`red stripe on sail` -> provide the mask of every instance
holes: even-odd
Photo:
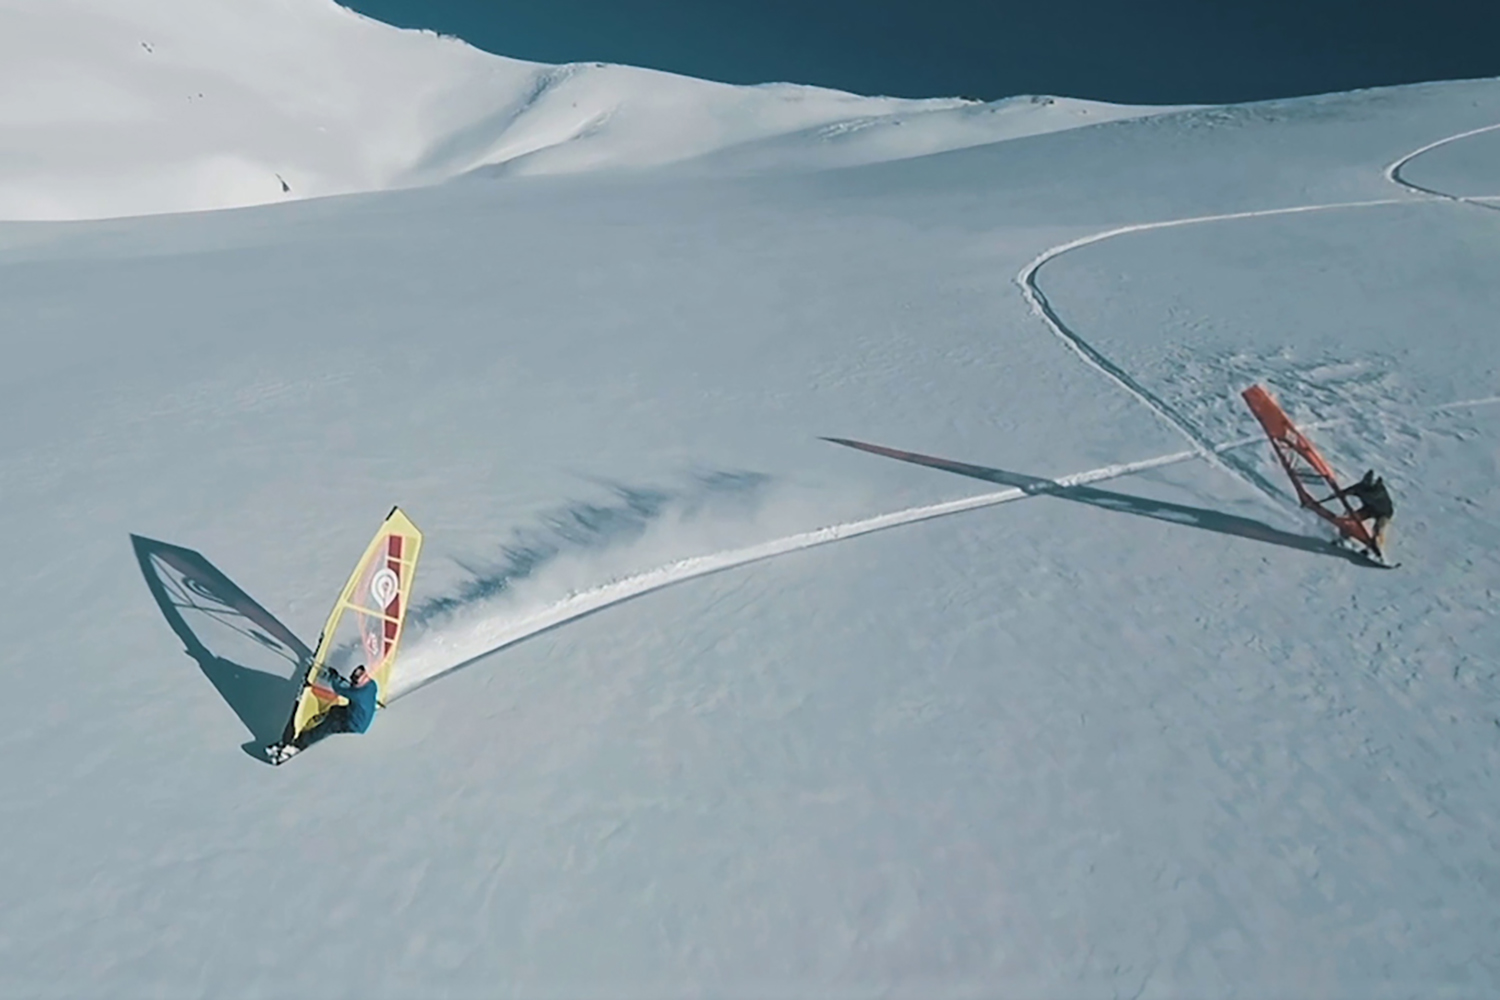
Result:
[[[397,534],[388,535],[387,548],[387,567],[398,579],[398,590],[384,610],[387,619],[383,624],[383,640],[384,652],[388,655],[396,640],[398,632],[398,622],[390,619],[400,619],[401,597],[400,585],[405,583],[401,578],[401,561],[404,545],[404,536]]]

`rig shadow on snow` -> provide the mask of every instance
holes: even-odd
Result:
[[[131,541],[147,586],[170,627],[183,643],[185,650],[251,734],[252,740],[242,746],[246,752],[262,760],[261,747],[280,737],[298,688],[296,669],[285,676],[252,668],[220,654],[230,653],[240,658],[268,656],[289,662],[294,668],[311,660],[312,650],[201,554],[193,550],[132,534]]]
[[[1294,534],[1245,517],[1086,486],[1068,486],[1045,478],[999,469],[974,465],[842,438],[824,437],[824,441],[898,460],[1019,489],[1027,494],[1051,496],[1115,511],[1272,544],[1320,555],[1337,557],[1358,565],[1369,565],[1363,557],[1318,538]]]

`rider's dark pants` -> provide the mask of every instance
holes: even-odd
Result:
[[[348,705],[336,705],[330,709],[318,723],[305,731],[292,742],[301,750],[328,736],[350,731],[348,719]]]

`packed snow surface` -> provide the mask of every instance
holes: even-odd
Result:
[[[759,109],[705,148],[634,125],[598,145],[558,143],[552,167],[481,170],[510,128],[485,129],[428,178],[459,182],[243,209],[108,220],[0,223],[1,488],[12,568],[0,585],[10,637],[0,654],[0,996],[1036,996],[1474,996],[1500,993],[1500,624],[1500,283],[1500,81],[1429,85],[1153,115],[1002,141],[885,148],[902,126],[847,156],[816,115],[761,118],[797,89],[730,89],[607,67],[641,83],[619,114],[641,123],[663,93],[707,121],[734,99]],[[148,167],[195,160],[212,142],[154,119],[147,96],[189,63],[249,82],[215,121],[330,166],[386,148],[385,166],[334,190],[416,184],[407,159],[483,109],[545,70],[372,24],[317,1],[264,3],[229,32],[227,4],[4,3],[0,16],[55,39],[0,52],[58,68],[59,97],[17,134],[27,104],[4,94],[4,196],[78,215],[152,211]],[[408,642],[371,732],[332,738],[277,769],[263,762],[294,695],[287,644],[224,602],[238,586],[309,645],[370,533],[397,502],[427,533]],[[1295,502],[1238,391],[1266,383],[1346,477],[1377,468],[1397,499],[1392,571],[1342,552]],[[411,100],[395,111],[319,84],[361,67]],[[327,100],[343,130],[321,153],[297,138],[309,93]],[[28,190],[15,151],[96,173]],[[187,581],[164,574],[161,554],[189,550],[208,567]],[[135,65],[109,39],[159,21]],[[273,101],[263,61],[283,51],[285,92]],[[181,147],[129,145],[130,122]]]

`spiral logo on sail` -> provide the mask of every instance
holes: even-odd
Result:
[[[383,610],[389,607],[392,601],[398,596],[400,587],[398,575],[388,567],[382,567],[372,578],[370,582],[370,593],[377,607]]]

